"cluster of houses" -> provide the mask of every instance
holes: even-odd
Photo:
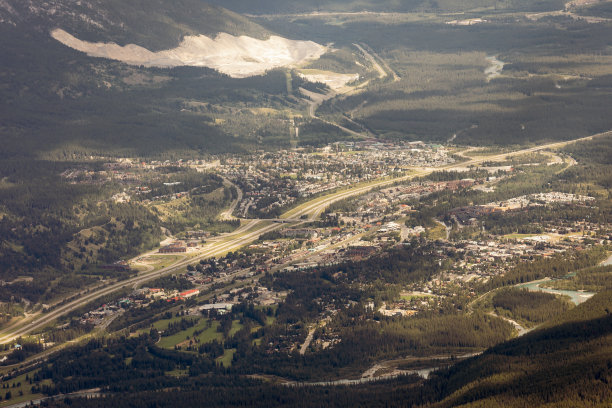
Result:
[[[200,294],[200,289],[192,289],[180,292],[177,290],[166,290],[162,288],[144,288],[139,291],[148,299],[155,300],[165,300],[169,302],[174,301],[174,302],[183,301],[191,298],[196,297]]]
[[[546,193],[539,193],[520,196],[503,201],[493,202],[486,205],[488,207],[493,207],[500,208],[504,210],[509,210],[529,207],[540,206],[555,204],[583,204],[595,201],[595,197],[558,192],[550,192]]]
[[[514,211],[527,210],[532,207],[537,207],[555,204],[569,204],[586,205],[595,201],[595,198],[587,196],[558,192],[549,192],[547,193],[540,193],[521,196],[502,201],[493,202],[483,205],[475,205],[455,208],[449,212],[450,216],[461,224],[472,224],[480,218],[495,213],[502,213],[508,211]]]
[[[336,144],[312,151],[301,149],[286,151],[259,153],[248,156],[226,159],[218,166],[218,171],[237,185],[244,191],[244,198],[238,205],[236,213],[245,217],[270,213],[275,209],[293,203],[297,197],[305,197],[375,178],[401,173],[410,167],[433,167],[453,163],[454,159],[444,147],[425,144],[421,142],[405,143],[382,142],[375,139],[358,142],[347,142],[343,144]]]
[[[164,254],[181,253],[186,253],[188,248],[194,248],[198,246],[198,241],[191,240],[186,242],[182,241],[175,241],[167,245],[165,245],[159,248],[158,253]]]

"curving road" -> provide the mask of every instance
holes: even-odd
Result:
[[[218,217],[221,220],[234,220],[237,218],[232,215],[235,209],[243,197],[243,193],[241,189],[236,185],[226,178],[222,177],[225,185],[231,187],[233,186],[237,192],[237,197],[233,200],[228,209],[220,213]]]

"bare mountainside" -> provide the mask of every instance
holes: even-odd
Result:
[[[213,39],[203,35],[185,37],[178,47],[172,49],[154,52],[140,46],[132,44],[121,46],[114,43],[94,43],[80,40],[61,29],[56,29],[51,32],[51,36],[65,45],[94,57],[103,57],[120,61],[133,65],[141,65],[151,67],[201,66],[215,69],[232,77],[238,78],[261,74],[270,69],[294,65],[318,58],[325,52],[326,48],[311,41],[295,41],[272,35],[268,40],[261,40],[246,36],[235,36],[225,33],[221,33]]]

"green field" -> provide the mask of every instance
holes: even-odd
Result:
[[[156,321],[153,325],[156,329],[162,331],[166,329],[170,323],[173,323],[180,320],[183,317],[178,316],[170,319],[164,319]]]
[[[177,369],[175,370],[166,372],[166,375],[179,378],[186,377],[188,376],[189,372],[188,370],[181,369]]]
[[[163,348],[172,349],[178,344],[184,341],[189,337],[189,339],[198,339],[200,344],[204,344],[214,340],[221,341],[223,340],[223,334],[217,330],[219,323],[218,321],[212,321],[211,326],[207,327],[209,320],[202,317],[195,326],[167,337],[163,337],[159,340],[158,345]],[[159,330],[167,328],[169,323],[178,321],[185,317],[179,317],[167,320],[160,320],[153,325]],[[231,337],[244,327],[238,320],[234,320],[228,335]],[[194,336],[194,332],[204,330],[198,335]]]
[[[504,238],[511,239],[522,239],[539,235],[541,234],[523,234],[515,233],[513,234],[509,234],[504,236]]]
[[[31,377],[35,372],[31,372],[19,376],[2,383],[3,385],[6,384],[10,388],[2,389],[0,395],[2,399],[0,402],[0,407],[27,401],[38,398],[44,397],[44,395],[40,393],[33,394],[31,391],[31,386],[28,379],[27,381],[25,376]],[[43,380],[40,385],[50,385],[52,384],[51,380]],[[10,391],[11,398],[7,400],[6,397]]]
[[[240,330],[244,327],[243,326],[239,321],[240,320],[234,320],[232,323],[232,327],[229,332],[229,335],[230,337],[234,335]]]
[[[224,355],[216,359],[217,362],[222,363],[224,367],[226,367],[231,366],[233,357],[236,351],[236,349],[226,349]]]
[[[419,295],[401,295],[400,298],[402,300],[410,301],[414,299],[427,299],[433,297],[433,295],[421,294],[417,294]]]
[[[163,348],[172,349],[176,345],[184,341],[189,337],[190,339],[194,339],[194,332],[198,330],[204,330],[201,334],[195,337],[199,339],[201,343],[207,343],[215,339],[220,341],[222,338],[222,333],[217,332],[218,322],[213,321],[211,327],[207,328],[208,319],[201,319],[196,325],[188,329],[167,337],[163,337],[159,340],[158,345]]]
[[[440,224],[436,224],[435,226],[427,230],[426,234],[427,234],[428,238],[435,240],[440,239],[445,239],[446,237],[446,228]]]

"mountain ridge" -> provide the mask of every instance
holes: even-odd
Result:
[[[210,5],[199,0],[181,0],[169,4],[159,0],[132,0],[123,2],[116,0],[103,1],[99,0],[48,0],[41,3],[31,0],[1,0],[0,5],[0,24],[42,32],[49,32],[56,28],[61,28],[84,40],[95,42],[101,41],[112,42],[122,45],[133,43],[154,51],[176,47],[187,35],[201,35],[214,36],[219,33],[227,33],[233,35],[245,35],[262,40],[268,39],[273,33],[245,17],[219,6]]]

